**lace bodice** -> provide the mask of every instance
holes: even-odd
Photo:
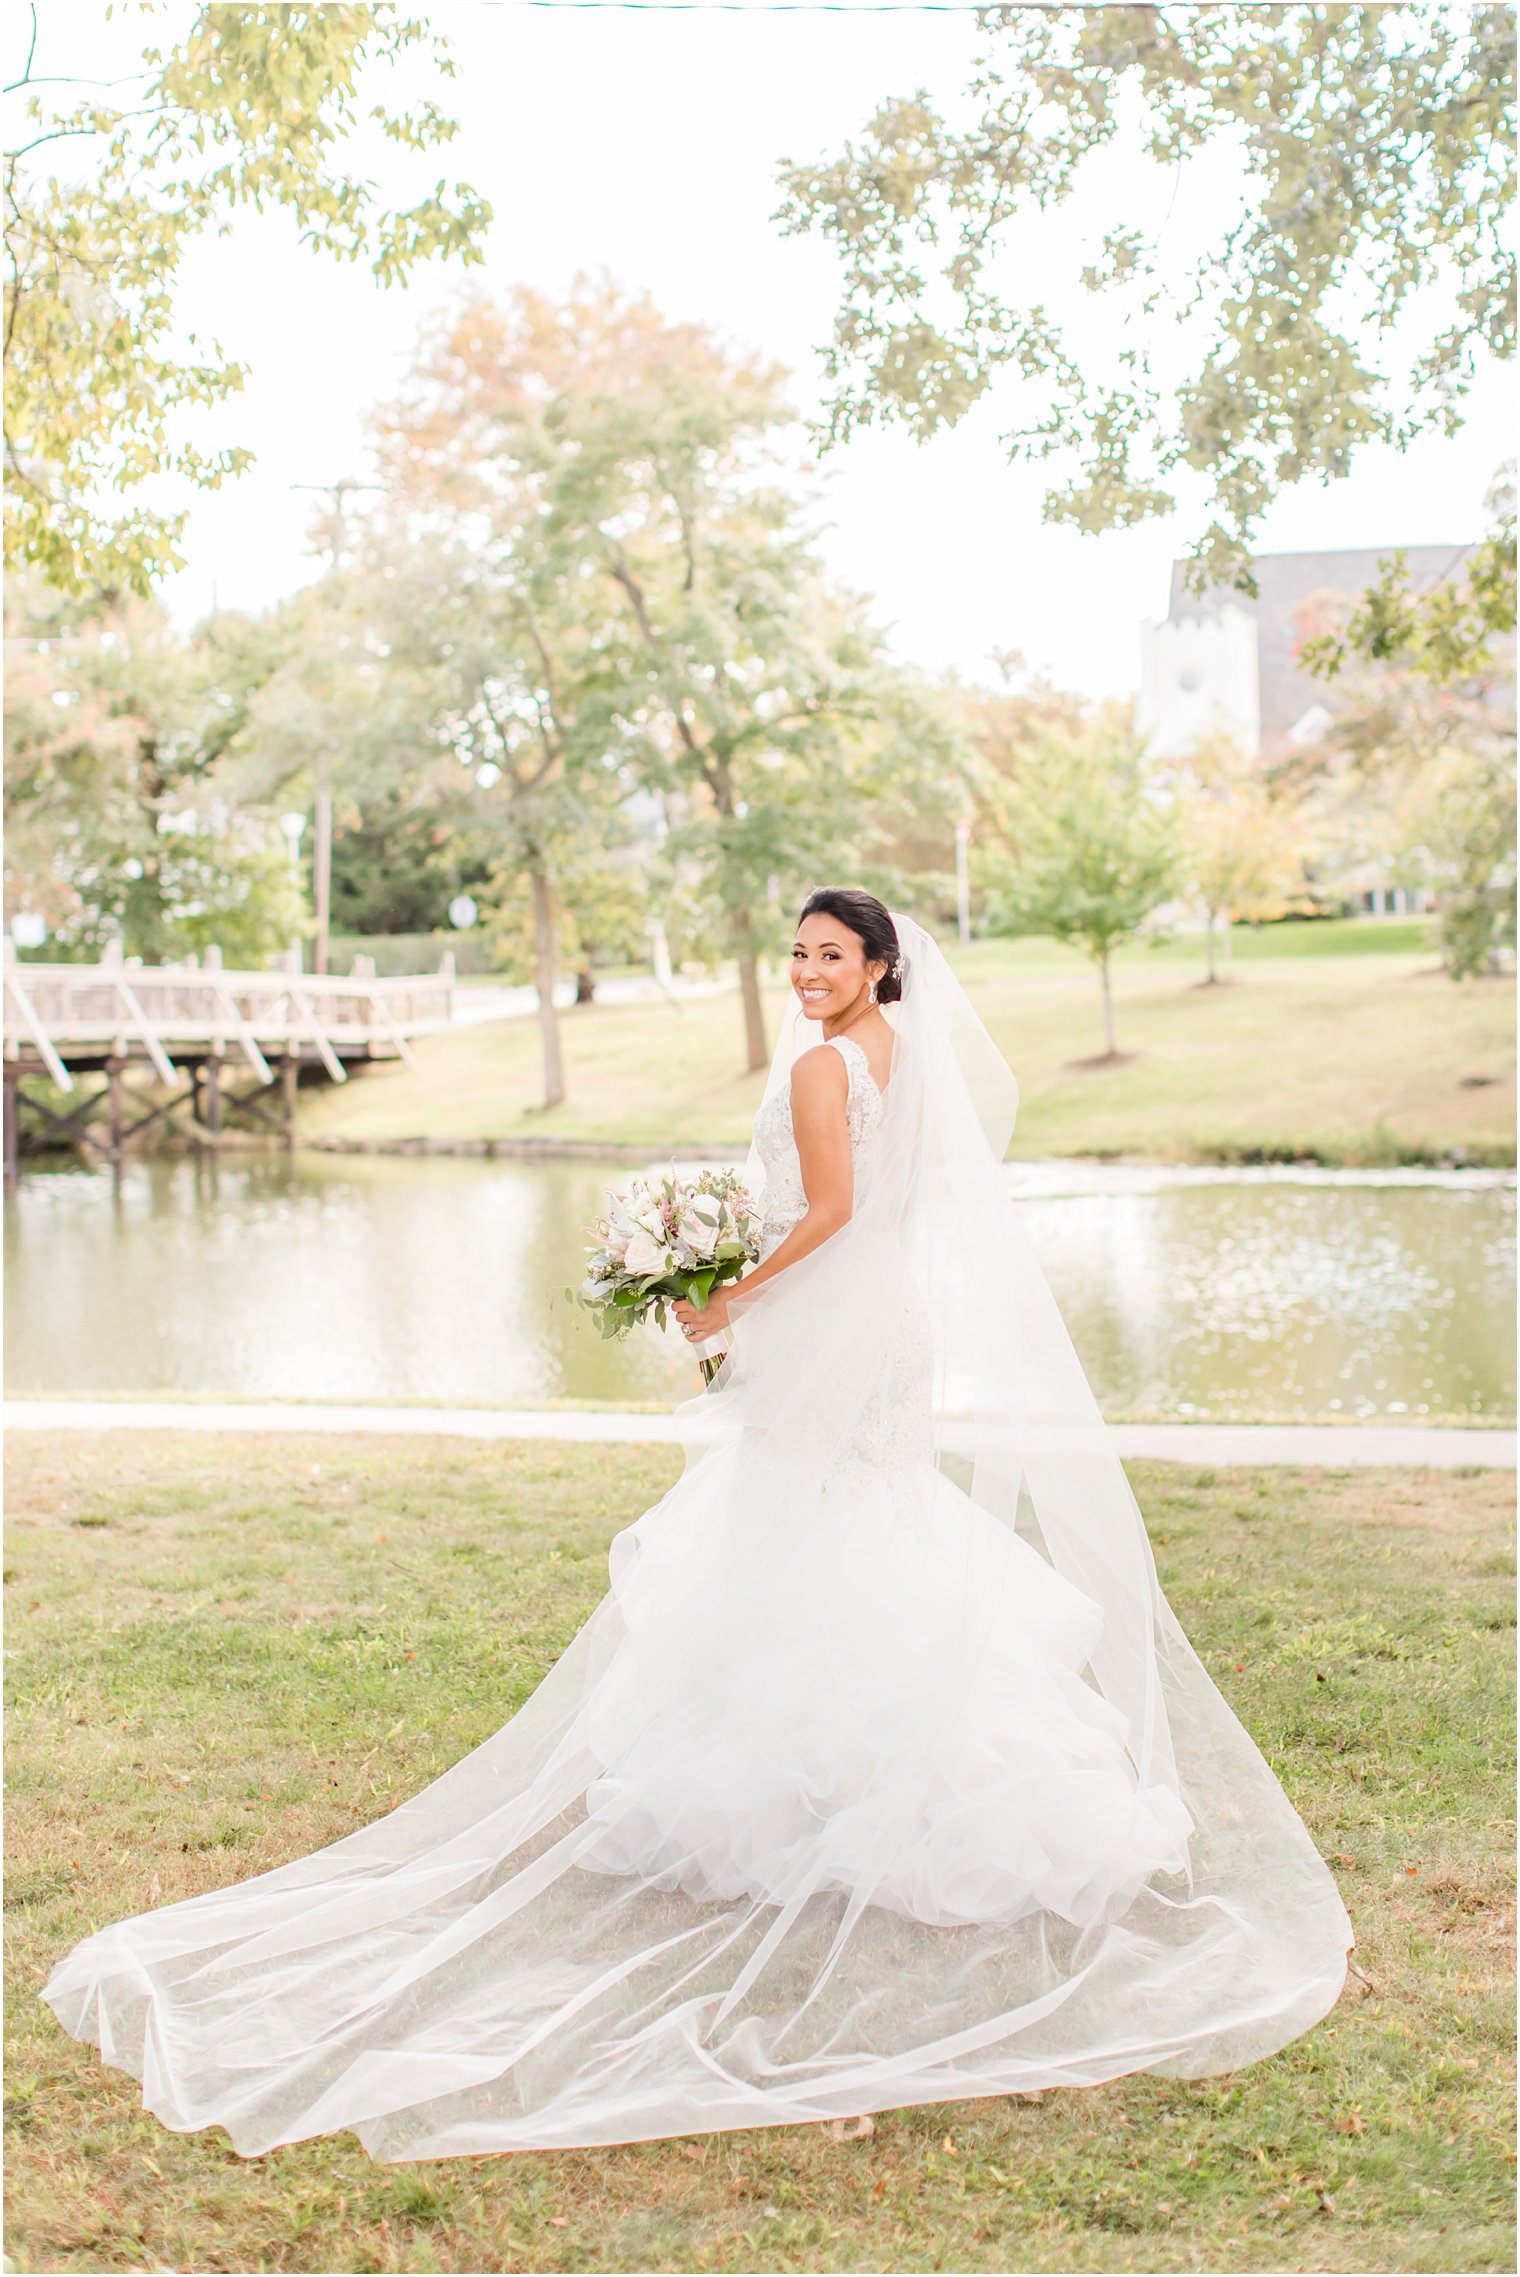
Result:
[[[754,1143],[765,1169],[765,1202],[760,1256],[763,1262],[806,1214],[807,1203],[792,1123],[790,1083],[780,1086],[762,1106],[754,1122]],[[834,1048],[845,1061],[848,1081],[846,1113],[851,1145],[857,1200],[870,1176],[884,1113],[884,1102],[863,1048],[850,1037],[836,1037],[815,1048]]]
[[[822,1482],[828,1490],[841,1481],[885,1471],[909,1480],[914,1464],[932,1460],[929,1412],[930,1361],[917,1298],[905,1283],[888,1308],[892,1318],[880,1320],[882,1371],[850,1435]],[[761,1256],[767,1259],[806,1214],[807,1205],[791,1115],[790,1085],[784,1085],[764,1103],[754,1122],[755,1145],[766,1170]],[[863,1048],[849,1037],[825,1039],[845,1060],[848,1080],[846,1110],[858,1207],[878,1163],[885,1104]]]

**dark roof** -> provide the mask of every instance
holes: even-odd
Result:
[[[1301,631],[1294,612],[1313,593],[1356,594],[1376,582],[1382,565],[1401,549],[1392,546],[1258,555],[1251,559],[1259,590],[1256,598],[1227,585],[1212,585],[1197,594],[1185,587],[1186,562],[1173,563],[1168,615],[1172,619],[1218,615],[1226,605],[1234,605],[1257,619],[1260,723],[1263,742],[1283,736],[1314,703],[1335,709],[1329,686],[1298,669],[1293,658]],[[1429,590],[1456,574],[1472,549],[1471,544],[1404,547],[1408,574],[1416,590]]]

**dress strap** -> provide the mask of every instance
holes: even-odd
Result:
[[[845,1059],[847,1071],[847,1099],[864,1101],[868,1115],[873,1101],[879,1109],[885,1104],[883,1091],[874,1074],[869,1057],[862,1046],[850,1036],[823,1039],[837,1049]]]
[[[869,1061],[862,1046],[849,1036],[837,1036],[823,1039],[826,1043],[836,1049],[845,1057],[847,1066],[852,1076],[857,1066],[866,1073],[870,1072]],[[855,1055],[852,1062],[851,1054]]]

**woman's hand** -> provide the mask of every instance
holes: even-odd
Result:
[[[705,1307],[701,1308],[686,1300],[677,1300],[671,1308],[684,1336],[693,1341],[699,1341],[727,1333],[729,1329],[728,1308],[729,1288],[722,1286],[713,1288]]]

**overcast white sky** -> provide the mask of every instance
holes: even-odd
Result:
[[[251,472],[195,504],[187,539],[189,566],[169,596],[178,617],[193,618],[211,602],[257,609],[312,575],[306,535],[314,500],[291,485],[365,474],[363,415],[403,372],[424,318],[467,282],[561,289],[578,269],[606,268],[629,285],[648,289],[671,318],[699,320],[792,369],[799,404],[817,405],[816,351],[827,340],[835,299],[835,259],[820,240],[784,238],[772,221],[778,161],[835,153],[883,97],[923,87],[947,99],[965,84],[978,36],[970,14],[615,11],[445,0],[425,11],[453,42],[461,73],[440,98],[462,122],[459,138],[440,156],[381,156],[388,188],[409,201],[442,173],[470,181],[496,208],[484,270],[435,263],[399,292],[302,250],[282,217],[249,217],[186,264],[180,305],[195,328],[253,367],[247,390],[196,432],[257,451]],[[922,449],[897,433],[866,434],[829,458],[829,560],[840,577],[870,594],[903,656],[983,679],[993,648],[1017,648],[1063,685],[1100,695],[1136,686],[1140,618],[1164,613],[1170,561],[1192,533],[1178,522],[1093,539],[1040,524],[1045,471],[1008,465],[995,403]],[[1263,550],[1462,541],[1479,534],[1483,493],[1497,463],[1512,452],[1508,374],[1486,374],[1458,439],[1364,454],[1350,480],[1282,498],[1263,532]],[[43,0],[44,68],[108,75],[187,13],[182,6],[107,20],[98,0]],[[1030,290],[1092,322],[1075,281],[1082,239],[1078,221],[1032,230],[1014,250]],[[1222,184],[1201,174],[1181,185],[1175,224],[1208,223]]]

